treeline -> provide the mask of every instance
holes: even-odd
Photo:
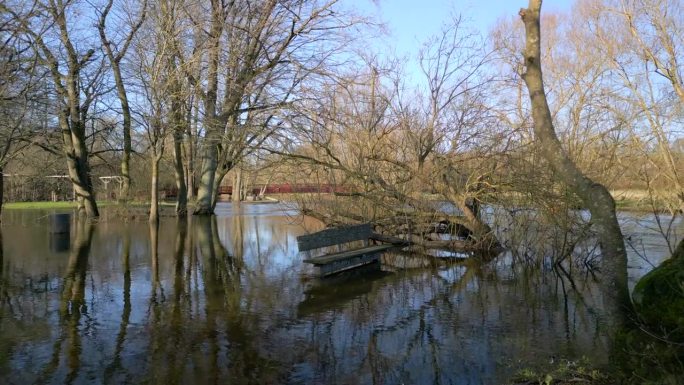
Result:
[[[478,245],[497,244],[480,209],[486,203],[506,207],[532,206],[550,211],[583,205],[557,178],[534,135],[530,103],[523,79],[525,30],[517,14],[498,22],[485,37],[456,15],[414,55],[420,71],[407,75],[403,60],[372,49],[371,40],[384,38],[376,22],[357,12],[344,1],[298,0],[235,0],[25,1],[9,0],[0,5],[0,170],[7,174],[68,175],[81,212],[91,217],[98,216],[96,193],[103,192],[99,176],[118,176],[116,197],[125,202],[145,191],[152,203],[151,220],[157,220],[160,185],[178,190],[176,212],[184,215],[190,206],[197,215],[213,214],[223,180],[233,172],[237,183],[316,183],[346,186],[343,196],[312,195],[301,198],[304,209],[329,223],[370,220],[396,233],[434,230],[435,221],[466,227]],[[678,0],[579,1],[568,14],[542,16],[544,81],[554,125],[567,155],[587,176],[611,188],[637,188],[645,190],[675,212],[683,207],[682,165],[682,125],[684,93],[680,52],[684,41],[684,9]],[[429,202],[449,202],[455,209],[451,214]]]

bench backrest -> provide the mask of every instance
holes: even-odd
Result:
[[[366,224],[346,226],[326,229],[318,232],[306,235],[298,236],[297,239],[299,251],[306,251],[361,240],[368,240],[372,232],[371,223]]]

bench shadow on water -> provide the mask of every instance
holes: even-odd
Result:
[[[69,250],[51,248],[44,212],[9,213],[3,224],[0,281],[0,383],[225,383],[390,383],[505,383],[520,368],[561,358],[576,360],[585,357],[597,365],[608,363],[611,315],[602,310],[600,292],[588,274],[559,274],[545,267],[534,269],[517,266],[505,255],[484,265],[473,261],[450,263],[397,254],[382,256],[382,270],[371,265],[372,271],[353,272],[325,281],[316,280],[298,252],[296,237],[317,226],[276,205],[220,206],[218,218],[163,218],[159,226],[110,220],[95,225],[73,222]]]

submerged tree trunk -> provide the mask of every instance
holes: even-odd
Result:
[[[525,25],[526,35],[526,47],[524,52],[525,70],[522,76],[527,86],[531,103],[535,137],[542,154],[560,181],[579,197],[591,214],[591,220],[596,229],[602,252],[602,272],[610,282],[605,293],[615,298],[618,304],[626,305],[630,303],[627,282],[627,260],[623,237],[617,220],[614,200],[606,188],[602,185],[593,181],[582,173],[565,152],[555,132],[542,80],[540,29],[540,16],[541,0],[530,0],[528,9],[520,9],[520,15]]]

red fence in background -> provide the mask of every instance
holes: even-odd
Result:
[[[293,184],[286,183],[282,184],[271,184],[267,185],[264,194],[278,194],[301,193],[339,193],[346,192],[346,189],[342,186],[338,186],[330,184]],[[161,190],[161,196],[167,198],[175,197],[177,194],[177,188],[167,188]],[[254,195],[258,195],[261,192],[264,185],[255,185],[250,187],[247,191]],[[232,186],[221,186],[219,189],[219,193],[232,195]]]

